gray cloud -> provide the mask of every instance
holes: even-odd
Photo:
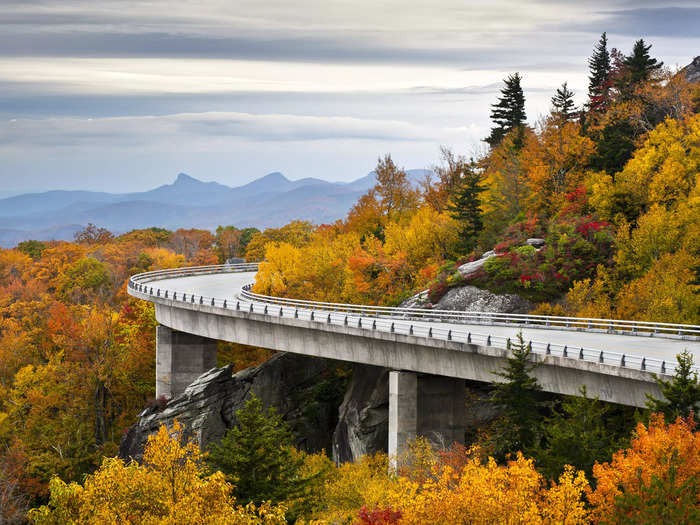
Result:
[[[663,7],[636,8],[621,10],[601,11],[603,19],[576,25],[572,29],[588,31],[596,31],[603,32],[599,28],[607,29],[609,33],[614,34],[647,38],[652,37],[665,37],[698,39],[700,35],[700,6],[679,7],[675,6]],[[698,48],[695,52],[700,52]]]
[[[303,36],[282,38],[273,36],[206,37],[165,33],[106,33],[84,32],[51,34],[24,33],[0,35],[0,56],[24,56],[139,57],[182,57],[333,62],[445,63],[466,62],[482,66],[507,57],[507,52],[494,49],[470,55],[466,49],[414,49],[374,44],[370,42],[343,38]]]

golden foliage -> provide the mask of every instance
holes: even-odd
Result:
[[[616,176],[615,181],[616,191],[621,194],[632,195],[637,201],[649,206],[656,204],[668,206],[687,196],[697,183],[697,175],[700,170],[700,115],[696,115],[683,120],[668,119],[650,132],[641,148],[636,151],[621,173]]]
[[[314,226],[307,221],[293,221],[288,224],[280,228],[269,228],[261,232],[255,233],[248,244],[246,248],[245,258],[249,261],[262,261],[266,254],[267,245],[271,243],[285,243],[295,247],[304,247],[311,239],[315,230]]]
[[[528,200],[530,196],[530,186],[525,165],[520,151],[514,144],[515,137],[511,134],[505,138],[499,146],[493,149],[488,159],[484,159],[484,177],[483,186],[485,190],[482,195],[482,210],[487,218],[486,227],[496,233],[520,215],[525,213]],[[533,133],[528,127],[525,131],[525,143],[534,140],[529,136]]]
[[[378,453],[373,455],[365,455],[355,462],[342,464],[333,473],[323,488],[322,509],[315,517],[328,523],[346,523],[356,518],[358,510],[365,505],[371,508],[383,502],[393,480],[389,475],[389,462],[386,454]]]
[[[409,445],[409,449],[400,462],[399,474],[395,476],[388,473],[388,463],[385,455],[365,456],[355,463],[342,465],[325,487],[325,511],[316,515],[326,523],[344,523],[356,518],[359,508],[389,508],[400,511],[403,517],[400,523],[415,524],[493,523],[498,524],[524,523],[543,524],[582,524],[588,522],[583,496],[588,487],[584,474],[568,467],[557,482],[548,487],[534,467],[533,461],[518,454],[517,458],[500,466],[491,457],[484,462],[478,449],[458,451],[459,459],[453,454],[440,454],[424,440],[420,439]]]
[[[458,234],[458,224],[446,213],[439,213],[429,206],[422,206],[412,217],[406,227],[396,223],[389,223],[386,228],[384,250],[389,254],[405,253],[408,264],[416,268],[445,260],[455,253],[456,247],[459,241]]]
[[[193,441],[182,445],[182,428],[176,421],[171,432],[163,425],[157,433],[149,438],[144,455],[143,466],[135,463],[126,464],[119,458],[105,459],[99,470],[87,477],[82,486],[76,483],[67,484],[55,477],[51,482],[51,497],[49,504],[30,511],[29,518],[34,524],[141,524],[145,525],[168,524],[196,525],[211,524],[285,524],[284,508],[264,505],[259,508],[249,505],[245,507],[237,506],[231,495],[232,488],[220,472],[206,476],[202,455]]]
[[[700,310],[700,287],[695,284],[695,268],[700,265],[700,257],[694,256],[684,251],[662,255],[644,275],[624,285],[616,298],[615,313],[616,318],[649,321],[694,324],[697,320],[697,314]]]

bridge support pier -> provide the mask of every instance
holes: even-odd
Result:
[[[449,446],[454,442],[464,443],[466,412],[466,380],[430,375],[421,375],[413,372],[391,371],[389,375],[389,437],[388,449],[389,455],[395,458],[402,453],[407,443],[420,435],[439,446]]]
[[[164,396],[169,399],[182,393],[189,384],[200,375],[216,366],[217,358],[217,340],[174,330],[164,325],[158,325],[156,331],[156,397]]]

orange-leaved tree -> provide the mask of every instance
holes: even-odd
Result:
[[[610,463],[596,464],[593,469],[597,484],[595,491],[589,492],[588,499],[593,508],[592,515],[595,522],[606,523],[697,523],[700,518],[700,433],[696,432],[692,416],[686,419],[678,418],[673,424],[666,424],[662,415],[656,414],[651,417],[648,427],[639,422],[630,448],[616,452]]]

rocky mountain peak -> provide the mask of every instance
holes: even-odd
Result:
[[[175,182],[174,180],[174,185],[180,185],[178,186],[187,185],[192,185],[199,184],[203,183],[199,180],[186,174],[181,172],[177,176]]]

